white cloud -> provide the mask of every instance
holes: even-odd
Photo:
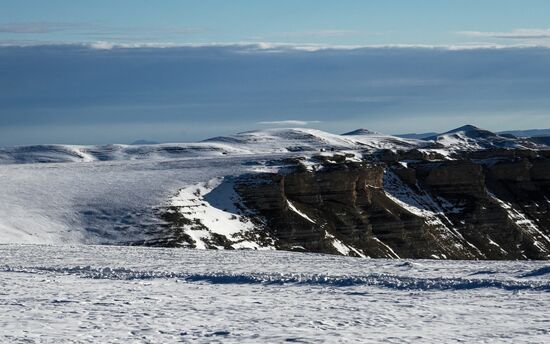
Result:
[[[516,29],[511,31],[505,32],[496,32],[474,31],[462,31],[456,32],[461,35],[478,38],[487,38],[510,39],[550,39],[550,29]]]
[[[100,42],[95,42],[90,44],[90,48],[102,50],[109,50],[115,47],[115,46],[113,43],[109,42],[98,41]]]
[[[365,48],[369,46],[349,45],[335,45],[313,44],[272,43],[270,42],[253,42],[203,43],[188,43],[158,42],[154,43],[148,42],[140,42],[132,43],[124,42],[96,41],[98,42],[84,43],[82,44],[94,49],[137,48],[196,48],[211,47],[234,48],[242,52],[254,52],[261,51],[270,52],[293,51],[303,51],[312,52],[329,49],[346,50]]]
[[[320,121],[314,121],[294,120],[282,120],[280,121],[267,121],[257,122],[257,124],[265,125],[286,126],[304,126],[312,124],[317,124],[322,122]]]
[[[339,50],[343,51],[347,50],[370,49],[417,49],[459,51],[461,50],[500,49],[541,48],[550,48],[550,41],[547,45],[545,42],[537,43],[506,44],[486,43],[468,43],[441,45],[413,44],[360,45],[338,45],[316,44],[304,44],[282,43],[260,42],[196,43],[184,43],[164,42],[148,43],[144,42],[140,43],[124,43],[105,41],[100,41],[96,42],[79,44],[95,49],[111,49],[122,48],[126,49],[135,48],[196,48],[213,47],[235,49],[235,52],[244,53],[264,52],[269,53],[291,52],[292,51],[314,52],[326,50]],[[0,46],[19,45],[14,42],[0,40]],[[43,45],[38,42],[35,44],[30,43],[24,45]]]
[[[0,39],[0,47],[7,47],[12,46],[23,47],[42,46],[46,45],[51,46],[83,46],[93,49],[106,50],[119,48],[124,49],[157,48],[206,48],[210,47],[217,48],[232,49],[238,53],[254,53],[258,52],[273,53],[290,52],[295,51],[300,52],[316,52],[326,50],[337,50],[341,51],[365,49],[415,49],[452,51],[469,50],[486,50],[536,48],[550,48],[550,41],[545,41],[539,40],[535,42],[531,41],[519,42],[516,44],[504,44],[485,42],[431,45],[427,44],[396,44],[362,45],[324,44],[307,43],[299,44],[293,43],[271,42],[223,42],[201,43],[180,43],[167,41],[163,42],[151,42],[104,40],[77,42],[58,41],[48,40],[32,40]]]

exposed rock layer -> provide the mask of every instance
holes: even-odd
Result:
[[[486,150],[475,154],[465,155],[456,160],[433,161],[423,155],[414,155],[419,160],[403,162],[403,157],[398,154],[392,158],[385,157],[383,162],[330,162],[317,171],[309,171],[298,166],[289,172],[246,175],[239,178],[236,188],[248,208],[253,210],[266,221],[266,229],[276,240],[276,248],[361,256],[382,257],[464,259],[550,259],[550,154],[545,151]]]

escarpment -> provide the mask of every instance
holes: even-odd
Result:
[[[308,170],[299,166],[279,173],[252,174],[239,177],[235,187],[242,198],[243,204],[265,220],[265,229],[274,237],[276,248],[359,256],[382,257],[461,259],[550,259],[550,160],[546,151],[533,154],[515,154],[485,151],[484,157],[462,157],[457,160],[403,160],[398,157],[384,162],[331,162],[316,170]]]
[[[455,151],[450,158],[437,150],[412,149],[407,151],[381,150],[361,154],[323,152],[317,155],[287,157],[256,164],[261,170],[189,186],[182,190],[161,213],[164,223],[160,238],[151,245],[215,249],[277,249],[336,254],[360,257],[462,259],[550,259],[550,151],[519,149],[490,149],[475,151]]]

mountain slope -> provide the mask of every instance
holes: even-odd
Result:
[[[390,149],[394,150],[398,149],[405,150],[416,148],[427,148],[431,146],[431,144],[421,140],[403,138],[395,136],[380,133],[362,128],[346,133],[342,135],[370,148],[371,149]]]
[[[526,149],[532,146],[528,142],[513,138],[499,135],[489,131],[470,125],[466,125],[461,127],[460,127],[438,135],[426,138],[426,140],[432,140],[440,144],[449,149],[456,150],[475,150],[495,148],[508,148],[506,149],[517,148]]]

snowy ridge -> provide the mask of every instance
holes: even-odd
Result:
[[[359,129],[343,134],[342,136],[353,140],[360,145],[368,147],[370,149],[387,149],[394,150],[398,149],[405,150],[416,148],[430,148],[431,143],[421,140],[411,139],[398,137],[364,129]]]
[[[369,135],[381,135],[381,133],[364,128],[360,128],[343,134],[341,135],[348,136]]]
[[[240,149],[231,145],[220,143],[182,143],[177,144],[133,145],[78,146],[72,145],[48,145],[24,146],[0,148],[0,164],[46,163],[86,162],[101,161],[112,161],[168,159],[177,158],[210,157],[221,156],[227,154],[249,154],[253,152],[245,149]]]
[[[10,147],[0,148],[0,164],[81,162],[102,161],[157,159],[173,159],[203,157],[215,157],[227,155],[268,154],[299,152],[317,152],[321,150],[373,150],[388,149],[392,150],[431,149],[443,148],[440,153],[446,155],[445,151],[468,150],[475,150],[491,148],[515,148],[526,149],[537,145],[526,140],[503,136],[469,125],[467,125],[442,134],[421,140],[404,138],[380,133],[364,129],[358,129],[341,135],[333,134],[319,130],[303,128],[283,128],[249,131],[229,136],[214,137],[201,142],[189,143],[130,145],[117,144],[98,146],[64,145],[43,145]]]
[[[217,137],[194,143],[157,144],[151,145],[115,145],[93,146],[59,145],[46,145],[24,146],[0,148],[0,164],[44,163],[141,160],[148,159],[173,159],[203,157],[216,157],[228,155],[266,154],[300,152],[317,152],[321,150],[395,149],[409,149],[417,147],[423,147],[430,145],[424,141],[407,139],[377,133],[373,133],[350,136],[333,134],[314,129],[296,128],[287,129],[269,129],[245,132],[225,137]]]
[[[478,150],[492,148],[512,148],[527,149],[530,145],[526,142],[513,138],[499,135],[495,133],[470,125],[465,125],[465,126],[434,136],[426,138],[426,140],[432,140],[451,150]]]
[[[314,129],[298,128],[281,129],[269,129],[244,132],[233,136],[208,139],[204,142],[217,142],[230,143],[234,144],[238,147],[249,146],[254,146],[262,152],[317,151],[321,149],[347,150],[362,149],[404,149],[418,147],[422,147],[430,145],[423,141],[408,139],[404,139],[389,135],[368,131],[364,129],[346,134],[340,135],[333,134]]]

